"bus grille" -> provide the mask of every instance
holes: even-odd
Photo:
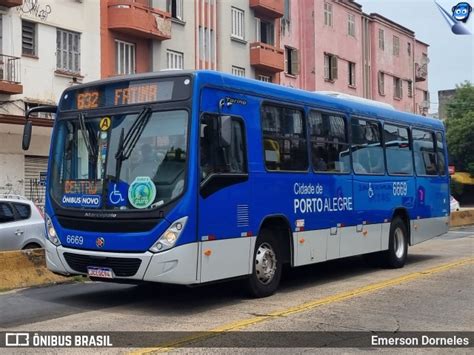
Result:
[[[68,253],[64,253],[64,256],[70,268],[78,272],[87,274],[87,268],[90,266],[111,268],[117,277],[127,277],[134,276],[137,272],[141,264],[141,260],[134,258],[97,257]]]

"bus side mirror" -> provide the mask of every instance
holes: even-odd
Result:
[[[32,129],[32,122],[31,120],[27,120],[24,127],[23,135],[22,146],[23,150],[27,151],[29,149],[31,141]]]
[[[52,113],[52,114],[57,112],[57,106],[50,105],[46,105],[44,106],[40,106],[34,107],[30,109],[27,111],[25,116],[26,120],[23,133],[22,146],[23,150],[28,150],[30,146],[32,133],[32,122],[29,118],[32,113],[40,113],[38,112],[47,113]]]
[[[219,146],[222,147],[228,147],[231,145],[232,141],[232,118],[229,116],[219,116],[219,123],[218,127],[219,135]]]

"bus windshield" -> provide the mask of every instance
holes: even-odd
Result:
[[[188,111],[182,110],[154,112],[149,109],[145,109],[140,112],[129,114],[120,114],[105,116],[89,117],[79,113],[76,118],[60,120],[57,125],[55,138],[53,142],[50,189],[51,195],[58,204],[66,208],[86,209],[131,210],[156,208],[180,196],[184,189],[187,153],[186,149],[187,143]]]

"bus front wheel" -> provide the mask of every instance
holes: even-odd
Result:
[[[280,282],[282,271],[282,255],[279,241],[274,231],[267,229],[263,229],[257,239],[254,252],[253,261],[253,272],[249,276],[247,282],[247,288],[250,296],[257,298],[266,297],[272,295],[277,289]]]
[[[392,221],[390,228],[389,243],[389,248],[384,252],[383,257],[383,261],[385,266],[391,268],[399,268],[403,267],[406,261],[408,248],[408,238],[407,227],[402,219],[396,216]]]

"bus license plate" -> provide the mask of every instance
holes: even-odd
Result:
[[[110,278],[110,279],[114,277],[113,274],[112,269],[108,268],[92,267],[88,267],[88,276],[92,277],[105,278]]]

